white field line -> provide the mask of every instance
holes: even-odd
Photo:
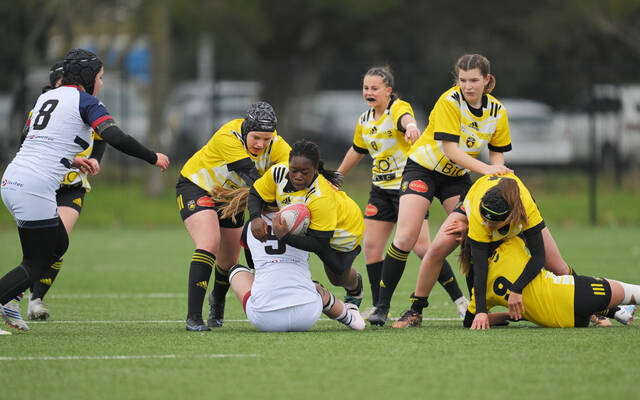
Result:
[[[34,325],[41,324],[173,324],[184,323],[184,320],[58,320],[50,320],[46,321],[29,321],[29,325],[34,324]],[[423,320],[430,321],[462,321],[458,318],[423,318]],[[248,319],[225,319],[225,322],[244,323],[248,323]],[[326,318],[321,318],[317,321],[333,321],[332,319]],[[390,319],[395,321],[395,318]]]
[[[8,357],[0,356],[0,361],[65,361],[70,360],[74,361],[81,360],[129,360],[152,359],[168,359],[191,358],[235,358],[258,357],[258,354],[219,354],[197,355],[162,354],[157,355],[138,355],[86,356],[30,356]]]

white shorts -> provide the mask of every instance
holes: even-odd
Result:
[[[55,191],[60,186],[47,177],[35,175],[32,171],[26,170],[20,167],[9,165],[0,181],[0,191],[3,202],[16,221],[19,227],[38,227],[57,226],[58,221],[57,205]]]
[[[256,311],[250,297],[247,301],[246,306],[246,312],[248,319],[253,326],[261,331],[274,332],[297,331],[305,331],[311,328],[317,321],[321,315],[323,306],[322,299],[319,294],[317,300],[311,303],[304,304],[271,311]]]

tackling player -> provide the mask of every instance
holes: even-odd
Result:
[[[398,218],[400,183],[411,145],[419,138],[421,133],[417,126],[411,105],[401,99],[393,92],[394,78],[389,67],[371,67],[366,73],[363,80],[363,97],[369,107],[358,119],[352,146],[347,152],[338,170],[344,176],[368,153],[372,158],[372,182],[368,202],[364,214],[365,229],[363,245],[367,271],[372,293],[372,305],[376,306],[379,296],[385,247]],[[469,302],[462,294],[450,265],[445,260],[438,279],[456,305],[462,319]],[[421,259],[425,254],[430,243],[427,211],[413,249],[414,253]],[[374,310],[370,309],[362,314],[367,318]]]
[[[84,49],[71,49],[64,58],[62,86],[41,94],[36,102],[26,138],[19,151],[4,172],[0,185],[2,200],[16,221],[22,247],[23,259],[20,265],[7,273],[0,279],[0,304],[5,304],[36,282],[52,264],[63,256],[68,246],[68,235],[57,209],[56,192],[70,168],[75,167],[90,173],[96,173],[95,163],[86,158],[75,156],[90,146],[93,131],[118,150],[153,164],[165,171],[169,164],[168,158],[163,154],[153,152],[128,135],[121,131],[102,103],[96,98],[102,86],[103,62],[94,54]],[[9,325],[18,328],[13,311],[0,306],[0,314]]]
[[[186,323],[186,331],[209,331],[211,327],[221,327],[224,319],[225,298],[229,288],[227,270],[237,263],[241,249],[239,240],[244,222],[244,209],[229,218],[222,218],[218,206],[212,199],[216,186],[233,189],[249,186],[274,164],[286,162],[291,148],[276,132],[277,117],[272,106],[265,102],[259,102],[250,106],[244,119],[235,119],[227,123],[215,132],[209,142],[191,157],[182,168],[176,187],[177,202],[180,215],[196,247],[190,262],[188,288],[188,309]],[[212,270],[214,268],[214,287],[209,296],[210,310],[206,325],[202,318],[202,308]]]

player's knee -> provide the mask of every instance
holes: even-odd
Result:
[[[231,284],[233,279],[237,274],[242,273],[246,273],[251,274],[251,272],[248,267],[244,266],[240,264],[237,264],[232,267],[228,270],[229,275],[228,279]]]

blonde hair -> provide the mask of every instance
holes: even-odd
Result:
[[[466,54],[459,58],[456,63],[454,69],[454,83],[457,84],[459,77],[459,71],[468,71],[474,69],[479,69],[483,77],[490,77],[489,83],[485,87],[483,91],[484,94],[490,94],[495,87],[496,83],[496,79],[490,72],[490,63],[487,58],[479,54]]]
[[[213,188],[211,197],[214,202],[222,204],[219,208],[221,219],[231,218],[234,223],[236,223],[236,216],[247,208],[250,187],[245,187],[234,189],[227,188],[217,185]],[[265,204],[263,208],[263,213],[276,212],[279,210],[276,206]]]

